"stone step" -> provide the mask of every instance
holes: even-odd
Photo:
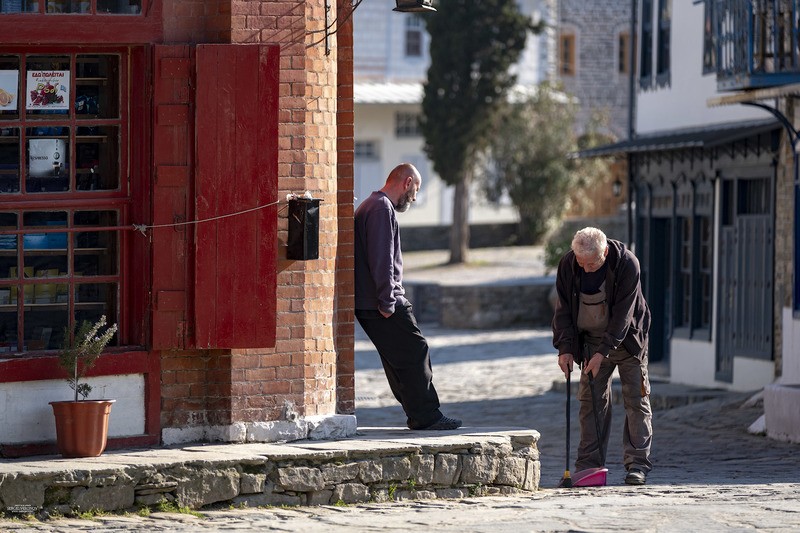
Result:
[[[12,513],[68,513],[76,511],[120,511],[167,502],[195,509],[214,504],[259,506],[272,505],[315,505],[415,499],[460,498],[479,495],[503,495],[538,491],[541,471],[537,445],[540,433],[532,429],[499,428],[463,428],[451,431],[411,431],[404,428],[359,428],[356,438],[337,440],[308,440],[280,443],[223,444],[106,452],[98,458],[66,459],[53,456],[0,461],[0,511]]]

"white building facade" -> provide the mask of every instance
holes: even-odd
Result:
[[[414,214],[404,219],[403,227],[448,227],[452,222],[453,189],[440,180],[424,152],[424,140],[418,127],[423,91],[422,87],[430,61],[428,50],[430,40],[420,15],[391,12],[381,2],[363,2],[354,13],[355,201],[356,205],[373,191],[381,188],[390,170],[400,162],[412,162],[423,176],[423,186],[414,207]],[[518,85],[533,86],[543,81],[555,79],[555,51],[557,10],[555,0],[519,0],[520,9],[534,21],[543,20],[550,23],[549,28],[539,35],[529,35],[525,49],[515,69]],[[519,220],[510,202],[499,206],[488,202],[476,184],[469,215],[471,225],[513,223]]]

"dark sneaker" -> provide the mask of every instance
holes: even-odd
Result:
[[[422,428],[416,428],[422,430],[453,430],[458,428],[462,425],[462,421],[457,419],[442,416],[438,421],[429,426]]]
[[[628,472],[624,480],[626,484],[631,485],[644,485],[646,482],[646,473],[636,468],[631,468]]]

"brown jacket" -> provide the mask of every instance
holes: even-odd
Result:
[[[609,239],[608,244],[609,251],[607,257],[606,286],[610,314],[609,322],[597,351],[605,356],[621,345],[631,354],[639,358],[646,352],[651,319],[651,315],[641,289],[639,260],[622,242]],[[569,251],[562,258],[558,267],[556,285],[558,297],[552,323],[553,335],[553,344],[558,350],[559,354],[571,354],[578,359],[580,352],[580,344],[577,326],[577,317],[579,306],[580,278],[582,270],[578,265],[573,251]]]

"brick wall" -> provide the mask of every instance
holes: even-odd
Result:
[[[776,378],[781,375],[783,352],[783,309],[792,306],[793,283],[794,219],[794,174],[792,150],[787,134],[782,131],[781,144],[777,169],[775,199],[775,226],[774,230],[775,246],[775,259],[774,266],[775,272],[773,309],[774,317],[773,352],[775,356],[775,366]],[[795,118],[793,122],[796,127],[795,106],[790,99],[785,99],[782,110],[787,117]]]
[[[218,42],[280,44],[280,70],[278,199],[285,199],[287,193],[311,192],[315,198],[322,198],[320,219],[319,260],[293,262],[285,258],[288,224],[284,205],[279,211],[278,229],[277,332],[276,348],[225,351],[164,353],[162,357],[162,429],[277,420],[283,418],[285,406],[290,403],[298,414],[307,416],[354,412],[353,359],[353,192],[352,25],[347,16],[351,4],[346,0],[337,0],[326,18],[324,0],[224,0],[205,2],[197,0],[165,1],[164,14],[165,42]],[[326,53],[324,27],[336,18],[338,8],[340,23]]]

